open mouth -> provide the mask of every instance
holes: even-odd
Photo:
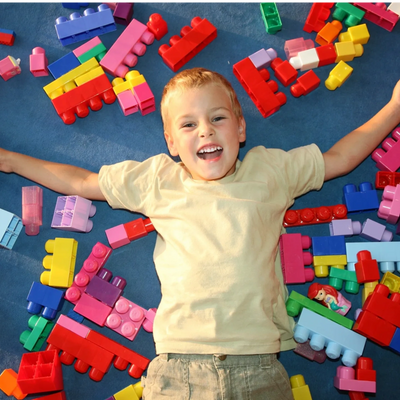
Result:
[[[218,157],[222,154],[223,149],[219,146],[212,146],[210,147],[205,147],[201,149],[197,152],[197,155],[200,159],[205,160],[209,160],[214,159]]]

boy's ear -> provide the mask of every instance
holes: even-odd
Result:
[[[177,156],[179,155],[176,148],[175,147],[173,137],[166,131],[164,131],[164,134],[167,145],[171,156]]]
[[[239,142],[241,143],[245,142],[246,138],[246,123],[244,117],[242,116],[239,121]]]

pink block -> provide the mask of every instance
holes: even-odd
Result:
[[[305,39],[301,37],[285,41],[284,50],[288,61],[289,59],[296,56],[301,51],[307,50],[315,47],[314,41],[311,39]]]
[[[378,217],[384,219],[391,224],[395,224],[399,221],[400,215],[400,184],[395,186],[387,185],[384,190],[378,212]]]
[[[147,82],[143,82],[133,88],[134,95],[139,105],[142,115],[146,115],[151,112],[155,111],[155,103],[154,96]]]
[[[112,308],[104,304],[90,296],[85,293],[82,293],[81,297],[74,307],[74,311],[95,323],[101,326],[104,326],[107,318],[111,312]]]
[[[117,97],[119,104],[124,115],[125,116],[127,116],[137,112],[139,109],[138,103],[136,99],[131,90],[127,90],[118,94]]]
[[[88,333],[91,332],[89,328],[83,325],[64,315],[60,315],[59,319],[57,320],[57,324],[60,325],[69,330],[84,338],[86,338]]]
[[[146,313],[146,317],[143,323],[143,329],[147,331],[148,332],[153,332],[153,325],[157,309],[155,308],[150,308]]]
[[[47,76],[49,75],[48,66],[48,61],[45,54],[45,50],[43,48],[39,47],[35,47],[32,51],[32,53],[29,58],[30,64],[30,71],[33,75],[35,77]]]
[[[283,276],[286,284],[299,283],[303,283],[311,281],[314,279],[314,272],[312,268],[304,268],[305,265],[310,265],[313,260],[311,252],[303,252],[303,249],[307,249],[311,247],[311,238],[300,234],[282,234],[279,242]]]
[[[73,51],[74,55],[78,58],[79,57],[90,50],[97,46],[97,45],[102,44],[102,43],[98,36],[97,36],[80,46],[74,50]]]
[[[7,57],[1,60],[0,61],[0,76],[6,81],[15,76],[21,73],[21,69],[19,65],[20,63],[20,59],[15,59],[11,56],[7,56]]]
[[[43,195],[43,192],[41,188],[37,186],[30,186],[26,187],[22,187],[22,222],[25,227],[25,231],[27,235],[37,235],[42,224]]]
[[[377,168],[383,171],[389,171],[393,172],[397,171],[400,167],[400,127],[397,127],[392,133],[392,138],[388,138],[383,141],[381,149],[376,149],[372,154],[372,158],[376,163]]]
[[[142,56],[146,51],[146,45],[152,44],[154,40],[154,35],[148,30],[147,26],[134,19],[132,20],[112,46],[108,51],[101,61],[100,64],[108,73],[114,76],[118,76],[124,78],[126,74],[129,70],[128,66],[133,68],[137,63],[137,55]]]
[[[400,16],[390,11],[386,10],[387,6],[383,3],[378,3],[374,4],[370,3],[352,3],[357,7],[366,12],[365,13],[364,18],[389,31],[392,31],[398,20]]]
[[[99,242],[93,247],[89,256],[84,262],[82,267],[79,273],[75,277],[72,286],[68,288],[65,294],[65,298],[72,303],[76,304],[81,297],[90,281],[105,264],[111,254],[112,250],[108,247]]]
[[[136,336],[146,316],[146,310],[127,299],[121,296],[116,303],[114,307],[111,312],[107,318],[106,322],[106,326],[130,340],[133,340]]]
[[[112,248],[115,249],[130,243],[128,236],[123,224],[122,224],[106,230],[105,232],[109,243]]]
[[[356,380],[355,377],[355,372],[354,368],[342,366],[338,366],[337,369],[336,375],[334,378],[334,385],[337,389],[342,390],[373,393],[376,393],[376,382],[372,381]]]

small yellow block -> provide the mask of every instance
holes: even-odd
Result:
[[[360,44],[355,44],[351,41],[348,41],[344,42],[336,42],[335,44],[335,48],[337,55],[337,57],[335,61],[337,63],[340,61],[347,61],[345,62],[351,61],[356,57],[358,57],[362,55],[364,50],[362,45]]]
[[[339,42],[342,42],[351,41],[356,44],[360,44],[364,45],[365,44],[369,41],[370,35],[366,24],[362,24],[360,25],[354,26],[349,28],[347,32],[344,32],[340,34],[338,38]]]
[[[99,66],[95,68],[82,75],[75,79],[75,82],[77,86],[80,86],[89,81],[94,79],[99,76],[105,74],[105,73],[102,67],[100,66]]]
[[[330,90],[334,90],[342,85],[349,77],[352,73],[353,72],[353,68],[351,67],[343,61],[339,61],[339,62],[332,70],[329,74],[328,78],[325,82],[325,86]]]
[[[48,255],[43,258],[43,267],[51,271],[46,271],[41,274],[40,281],[42,284],[56,287],[62,287],[67,288],[71,286],[73,281],[74,275],[78,242],[73,239],[63,238],[57,238],[54,240],[48,240],[45,245],[46,252],[54,254],[52,256]]]
[[[313,259],[314,270],[317,277],[327,277],[329,274],[328,266],[335,267],[335,268],[344,269],[345,265],[347,265],[347,255],[329,255],[327,256],[314,256]]]
[[[366,282],[364,283],[364,287],[362,291],[362,306],[368,297],[373,292],[375,288],[378,283],[378,281],[374,281],[376,282]]]
[[[386,285],[389,289],[391,293],[400,293],[400,277],[396,275],[391,272],[386,272],[383,276],[380,283]]]
[[[115,78],[112,82],[114,93],[117,95],[122,92],[127,90],[131,90],[136,86],[142,83],[146,82],[146,81],[143,75],[142,75],[137,71],[132,71],[128,72],[125,77],[125,81],[124,79],[119,77]]]
[[[303,375],[299,374],[300,375],[295,375],[290,378],[290,381],[292,389],[294,400],[312,400],[311,394],[310,391],[309,386],[305,384],[305,381]]]
[[[117,400],[139,400],[142,396],[143,389],[140,382],[136,382],[138,383],[130,385],[129,386],[123,389],[117,393],[113,395],[114,399]]]

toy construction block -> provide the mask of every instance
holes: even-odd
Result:
[[[89,3],[61,3],[64,8],[75,9],[79,10],[82,7],[88,7],[89,5]]]
[[[26,187],[22,187],[22,222],[25,227],[25,233],[28,235],[37,235],[42,224],[43,195],[43,192],[41,188],[37,186],[30,186]]]
[[[397,328],[388,347],[393,351],[397,353],[398,354],[400,354],[400,328]]]
[[[102,4],[97,7],[98,11],[96,12],[91,7],[85,10],[82,16],[77,12],[72,13],[69,20],[63,16],[56,19],[55,29],[56,29],[57,36],[63,46],[66,46],[78,42],[91,39],[92,38],[116,30],[116,25],[113,17],[112,12],[106,4]]]
[[[132,20],[107,52],[100,62],[105,71],[114,76],[125,77],[129,70],[129,67],[134,67],[137,63],[138,59],[137,56],[141,56],[145,54],[146,50],[146,45],[151,45],[154,41],[154,35],[148,30],[147,26],[143,24],[135,19]]]
[[[196,55],[213,41],[217,36],[217,30],[215,26],[209,22],[206,18],[201,19],[198,15],[191,20],[191,28],[188,26],[183,27],[180,33],[181,37],[177,35],[172,36],[169,42],[170,46],[166,44],[161,45],[158,51],[164,62],[173,72],[176,72]]]
[[[274,34],[282,29],[282,24],[280,16],[277,7],[275,3],[260,3],[260,7],[262,18],[263,19],[266,31],[269,34]]]
[[[249,56],[249,58],[257,69],[260,70],[267,68],[271,66],[271,62],[277,57],[277,52],[272,48],[270,48],[266,50],[263,48]]]
[[[321,304],[306,297],[294,291],[292,291],[286,302],[286,307],[288,315],[294,317],[298,316],[301,312],[304,307],[346,328],[351,329],[353,325],[353,321],[350,319],[326,307]]]
[[[342,29],[342,25],[340,21],[336,20],[327,23],[318,33],[316,37],[315,41],[322,46],[334,42]]]
[[[156,107],[155,106],[155,101],[154,96],[147,82],[144,82],[135,86],[133,89],[133,95],[137,102],[142,115],[143,116],[155,111]]]
[[[374,282],[380,280],[380,275],[378,265],[376,260],[372,259],[370,251],[365,250],[357,253],[357,258],[358,262],[355,265],[355,270],[358,284],[359,283]]]
[[[20,58],[16,59],[12,56],[8,56],[1,60],[0,61],[0,76],[6,81],[15,76],[21,73],[20,62]]]
[[[0,390],[8,396],[12,396],[19,400],[24,399],[29,393],[24,393],[18,384],[17,380],[18,374],[11,369],[5,369],[0,375]]]
[[[59,78],[81,65],[81,63],[78,59],[73,52],[70,52],[65,55],[59,59],[48,65],[48,69],[55,80]]]
[[[54,323],[49,321],[45,318],[34,315],[28,321],[28,327],[32,330],[27,330],[22,333],[19,338],[20,342],[26,350],[35,352],[40,351],[43,344],[46,340],[54,325]]]
[[[355,44],[350,41],[346,41],[348,42],[337,42],[335,43],[335,47],[337,55],[336,62],[342,61],[347,62],[352,61],[355,57],[359,57],[363,55],[364,52],[363,45],[359,44]]]
[[[297,56],[298,53],[302,51],[310,49],[315,47],[314,41],[311,39],[305,39],[302,37],[298,37],[300,38],[297,38],[285,41],[284,48],[285,53],[288,61],[289,59],[293,57]]]
[[[385,242],[393,240],[393,233],[386,228],[386,226],[370,219],[366,219],[362,226],[362,230],[359,236],[368,240],[373,241],[380,241]]]
[[[344,22],[345,26],[352,27],[359,25],[364,16],[365,12],[349,3],[337,3],[334,10],[332,14],[332,19]]]
[[[314,271],[310,268],[305,268],[306,265],[312,265],[312,253],[303,251],[303,250],[311,248],[311,238],[303,235],[294,233],[296,234],[283,234],[280,236],[279,245],[284,282],[287,284],[311,282],[314,278]]]
[[[159,13],[155,13],[151,15],[150,14],[149,20],[146,24],[150,32],[154,34],[155,37],[158,41],[162,39],[168,32],[168,26],[166,22]]]
[[[292,392],[294,400],[312,400],[312,399],[309,387],[305,382],[303,375],[298,374],[291,377],[290,378],[290,382],[292,390]]]
[[[350,77],[353,71],[353,68],[351,67],[343,61],[339,61],[339,63],[330,71],[329,76],[325,82],[325,86],[330,90],[335,90],[339,87],[341,87],[346,80]]]
[[[304,357],[311,361],[315,361],[319,363],[324,363],[327,357],[325,352],[324,350],[316,351],[311,348],[309,344],[309,340],[305,341],[307,342],[301,343],[297,343],[296,347],[293,351],[295,353]]]
[[[363,392],[376,393],[376,381],[373,381],[357,379],[355,375],[355,369],[350,367],[338,366],[337,368],[336,375],[334,378],[334,385],[337,389],[341,390]]]
[[[346,366],[353,367],[356,363],[358,358],[362,355],[366,342],[366,338],[359,334],[321,316],[303,307],[303,309],[294,330],[294,338],[296,342],[303,343],[310,339],[310,347],[317,351],[321,350],[326,347],[325,351],[328,357],[332,359],[338,359],[342,353],[342,363]]]
[[[30,67],[30,71],[34,77],[48,76],[49,74],[48,65],[48,61],[43,48],[39,47],[36,47],[32,49],[32,53],[29,57]]]
[[[285,227],[291,227],[307,225],[311,225],[325,223],[329,223],[334,220],[339,219],[347,219],[347,210],[346,205],[340,204],[333,206],[323,206],[315,208],[308,208],[296,210],[290,210],[286,211],[284,218],[283,225]]]
[[[344,236],[319,236],[312,238],[312,243],[313,255],[316,256],[341,255],[345,255],[346,253],[345,241]]]
[[[63,380],[61,364],[57,352],[53,350],[44,351],[31,353],[26,353],[22,355],[21,362],[19,368],[17,381],[22,390],[27,394],[63,390]]]
[[[105,232],[110,245],[113,249],[118,248],[131,242],[138,239],[142,238],[155,229],[150,219],[148,218],[143,219],[139,218],[128,223],[122,224],[112,228],[106,230]]]
[[[394,12],[387,10],[386,4],[382,3],[375,3],[377,4],[369,3],[359,3],[353,3],[353,5],[365,12],[364,18],[369,21],[381,27],[390,32],[391,32],[398,21],[399,15]]]
[[[330,15],[331,9],[335,3],[314,3],[311,7],[311,9],[308,15],[304,25],[303,30],[309,33],[314,32],[318,32],[325,26],[326,22]]]
[[[141,382],[137,382],[136,384],[132,384],[128,386],[120,391],[114,394],[110,399],[115,400],[137,400],[141,399],[143,390],[143,387],[141,386]]]
[[[269,72],[265,69],[258,70],[254,65],[250,58],[246,57],[246,58],[233,65],[233,72],[236,77],[242,86],[264,118],[267,118],[279,110],[281,106],[286,103],[286,95],[281,92],[278,92],[278,85],[274,80],[269,80],[270,76]]]
[[[287,60],[283,60],[277,57],[271,62],[271,67],[274,72],[275,76],[285,87],[289,85],[295,81],[298,75],[297,71]]]
[[[63,304],[64,291],[49,286],[43,285],[38,282],[33,282],[30,290],[27,297],[28,304],[27,307],[27,311],[31,314],[40,314],[45,318],[49,320],[53,320],[61,309]]]
[[[395,172],[400,168],[400,127],[398,127],[393,130],[392,134],[392,138],[387,138],[382,142],[381,147],[375,150],[372,154],[372,159],[376,162],[376,166],[379,170]]]
[[[375,188],[378,189],[383,189],[388,185],[395,186],[400,183],[400,173],[398,172],[378,171],[376,174],[375,184]]]
[[[93,247],[89,257],[85,260],[81,269],[76,275],[72,284],[70,288],[68,288],[65,294],[65,298],[72,303],[76,304],[85,290],[90,281],[105,264],[112,252],[112,249],[98,242]]]
[[[15,215],[7,211],[0,209],[0,247],[8,249],[12,249],[23,227],[23,224],[21,219]]]
[[[366,24],[359,24],[361,25],[353,26],[348,28],[347,32],[340,33],[338,38],[339,42],[342,42],[351,41],[355,44],[361,44],[363,45],[369,42],[370,35]]]
[[[346,205],[347,209],[349,213],[356,213],[361,212],[374,211],[379,209],[379,202],[377,193],[373,186],[370,182],[364,182],[359,185],[359,191],[354,184],[348,184],[343,187],[343,200]]]
[[[317,68],[319,65],[319,59],[318,54],[316,48],[310,48],[310,49],[299,52],[296,56],[291,58],[288,62],[296,69],[300,69],[301,71],[305,71],[311,69]]]
[[[393,2],[387,7],[387,11],[393,12],[394,13],[400,17],[400,4],[395,2]]]
[[[64,391],[60,391],[62,392],[59,392],[45,396],[38,398],[33,399],[35,400],[67,400],[66,395]]]
[[[380,271],[383,273],[388,272],[394,272],[396,268],[400,271],[400,242],[350,242],[346,244],[346,251],[349,270],[354,270],[357,259],[357,253],[364,250],[368,250],[371,254],[371,257],[379,263]]]
[[[383,276],[380,283],[383,284],[389,288],[390,293],[400,293],[400,277],[390,272],[386,272]]]
[[[11,30],[3,29],[0,28],[0,45],[3,45],[12,46],[14,43],[16,36],[15,32]]]
[[[291,94],[295,97],[299,97],[303,95],[305,96],[314,90],[319,86],[321,81],[317,75],[311,69],[304,74],[298,78],[294,85],[290,89]]]
[[[93,202],[79,196],[58,196],[51,225],[52,228],[69,231],[78,232],[91,232],[94,223],[88,219],[92,217],[96,214],[96,207],[91,203]]]
[[[128,26],[132,19],[134,3],[116,3],[116,5],[114,9],[113,15],[115,22],[121,25]]]
[[[359,292],[359,284],[357,280],[357,276],[355,271],[345,270],[343,265],[338,267],[332,265],[329,272],[329,285],[333,287],[340,292],[343,286],[343,281],[345,284],[344,288],[347,293],[356,294]]]
[[[358,221],[353,221],[350,219],[345,219],[341,220],[333,220],[329,225],[330,236],[351,236],[360,234],[362,229],[362,224]]]
[[[101,42],[100,38],[96,36],[92,39],[77,48],[72,52],[79,61],[81,63],[83,63],[94,57],[100,62],[102,58],[103,58],[107,51],[105,45]]]
[[[140,71],[132,70],[125,75],[125,78],[118,77],[114,79],[113,78],[112,84],[114,92],[117,95],[121,93],[129,90],[132,91],[134,87],[142,83],[146,82],[146,81],[143,75],[138,72]]]
[[[63,238],[56,238],[53,240],[48,240],[45,245],[45,249],[47,253],[52,253],[52,255],[47,255],[43,260],[43,267],[47,270],[41,274],[40,280],[42,284],[57,287],[69,288],[72,285],[75,267],[76,257],[78,242],[73,239]]]

